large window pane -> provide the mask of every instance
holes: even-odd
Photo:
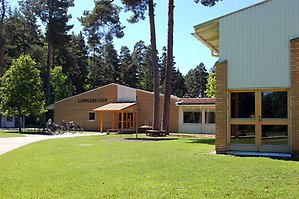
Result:
[[[231,144],[255,144],[255,125],[231,125]]]
[[[287,92],[263,92],[262,95],[262,118],[288,118],[287,104],[288,104],[287,96],[288,96]]]
[[[254,118],[255,116],[255,93],[253,92],[243,92],[241,93],[231,93],[231,118]]]
[[[183,112],[183,122],[186,123],[201,123],[201,112]]]
[[[201,119],[201,113],[199,112],[193,112],[194,119],[194,123],[200,123]]]
[[[286,125],[263,125],[262,128],[262,144],[267,145],[287,145],[288,143],[288,126]]]
[[[215,123],[215,112],[209,111],[211,112],[205,112],[205,123],[213,123],[211,124]]]

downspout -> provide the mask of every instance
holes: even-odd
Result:
[[[195,33],[193,33],[191,34],[195,37],[205,45],[211,50],[211,56],[215,57],[219,57],[219,51],[212,45],[201,36]]]
[[[219,58],[219,54],[213,53],[215,52],[211,50],[211,55],[212,57],[216,57]]]

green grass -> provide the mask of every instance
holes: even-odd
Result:
[[[272,198],[299,198],[299,162],[264,158],[246,158],[207,154],[214,149],[214,139],[183,139],[162,141],[130,142],[121,142],[116,139],[124,136],[93,136],[51,140],[44,141],[32,144],[10,152],[0,156],[0,198],[109,198]]]
[[[40,131],[42,130],[29,130],[25,129],[27,130],[22,130],[22,131],[20,134],[18,130],[3,130],[1,131],[0,129],[0,138],[17,137],[22,137],[26,136],[23,134],[35,134],[44,135],[47,133]],[[78,133],[89,134],[93,134],[97,132],[82,131],[84,132],[75,132]]]
[[[0,138],[15,137],[22,137],[25,136],[21,134],[17,131],[0,131]]]

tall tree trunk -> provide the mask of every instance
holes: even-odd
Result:
[[[173,63],[173,36],[174,20],[173,22],[174,14],[174,0],[169,0],[168,9],[168,32],[167,51],[167,55],[166,74],[165,88],[164,97],[164,102],[163,121],[163,128],[168,134],[169,130],[169,124],[170,104],[171,84],[172,79]]]
[[[5,5],[5,0],[1,0],[2,11],[1,15],[0,24],[0,72],[1,78],[4,74],[4,40],[3,31],[4,19],[6,10]]]
[[[154,5],[153,0],[149,0],[149,10],[150,26],[151,46],[152,50],[152,54],[153,74],[153,84],[154,90],[153,119],[153,129],[156,130],[160,129],[159,125],[160,119],[159,115],[160,113],[160,105],[159,80],[158,59],[157,55],[156,42],[155,20],[154,17]]]
[[[93,53],[93,88],[96,88],[96,50],[94,46]]]
[[[22,131],[22,116],[18,116],[19,129],[19,133],[23,132]]]
[[[49,37],[48,35],[48,48],[47,63],[46,74],[47,72],[46,81],[46,104],[49,105],[51,101],[50,102],[51,90],[51,70],[53,63],[53,42],[50,35]]]

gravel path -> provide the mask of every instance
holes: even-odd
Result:
[[[27,145],[31,143],[40,141],[44,140],[62,138],[76,137],[85,136],[89,136],[102,135],[98,133],[93,133],[95,134],[72,134],[54,135],[26,135],[26,137],[20,137],[4,138],[0,138],[0,155],[1,155],[15,149],[19,148],[19,147]]]

